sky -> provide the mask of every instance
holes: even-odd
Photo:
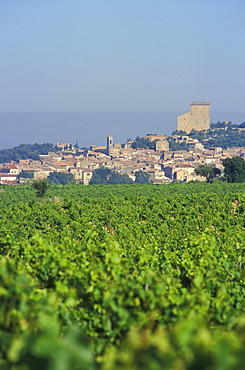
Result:
[[[169,134],[176,129],[176,116],[189,110],[189,102],[194,101],[211,101],[211,121],[228,119],[235,123],[245,122],[244,98],[245,94],[245,24],[244,20],[245,4],[244,0],[122,0],[0,0],[0,148],[18,144],[18,140],[22,142],[58,141],[79,140],[81,145],[104,144],[106,136],[110,133],[120,142],[138,133],[143,135],[156,129],[159,134]]]

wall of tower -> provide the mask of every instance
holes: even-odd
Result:
[[[190,105],[190,111],[181,115],[180,114],[177,118],[177,130],[179,131],[181,130],[187,132],[185,133],[190,133],[192,129],[194,129],[198,131],[204,130],[208,130],[210,127],[210,103],[206,102],[191,102]]]
[[[113,138],[110,134],[107,138],[107,155],[111,156],[109,155],[111,155],[111,151],[114,145],[113,140]]]

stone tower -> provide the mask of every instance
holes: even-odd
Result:
[[[177,118],[177,130],[180,131],[185,131],[186,133],[190,133],[192,129],[194,129],[198,131],[204,130],[208,130],[210,127],[210,103],[208,102],[191,102],[190,105],[190,111],[181,115],[180,114]]]
[[[114,144],[113,143],[113,139],[112,135],[109,135],[107,138],[107,155],[109,155],[110,157],[111,153],[111,149],[112,149]]]

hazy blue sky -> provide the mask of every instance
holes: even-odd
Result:
[[[211,119],[231,119],[234,123],[238,114],[241,121],[245,121],[245,23],[244,19],[245,7],[245,0],[122,0],[0,0],[0,112],[172,112],[174,116],[189,111],[189,101],[211,101]],[[3,134],[5,124],[11,125],[10,121],[4,121],[1,114],[1,130]],[[172,131],[176,128],[175,117],[173,122],[168,123]],[[65,136],[65,125],[60,123],[60,131]],[[135,120],[135,128],[140,127],[140,122]],[[29,141],[31,132],[25,132]],[[53,130],[50,122],[50,133]],[[64,139],[62,135],[56,139]],[[229,111],[229,117],[224,115]]]

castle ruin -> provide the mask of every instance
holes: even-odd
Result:
[[[204,130],[208,130],[210,127],[210,103],[208,102],[191,102],[190,105],[190,111],[181,115],[180,114],[177,118],[177,130],[180,131],[185,131],[186,133],[190,133],[192,129],[194,129],[198,131]]]

